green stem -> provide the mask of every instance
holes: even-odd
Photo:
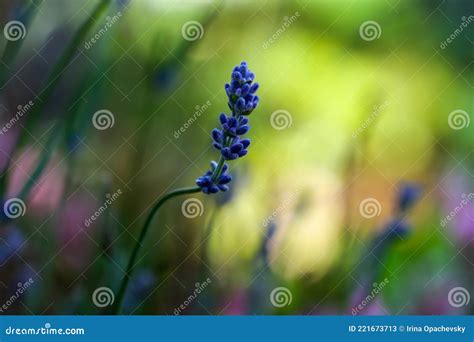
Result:
[[[221,172],[224,165],[225,160],[223,156],[221,155],[216,168],[212,176],[212,181],[215,182],[218,178],[219,177]]]
[[[45,89],[39,94],[40,100],[42,99],[38,105],[38,106],[33,107],[33,111],[29,115],[30,120],[27,120],[26,127],[29,131],[31,127],[33,127],[37,118],[37,114],[42,110],[44,105],[51,96],[53,92],[60,80],[62,75],[67,67],[72,63],[72,60],[78,51],[79,45],[83,43],[87,34],[94,26],[97,21],[103,14],[110,4],[111,0],[102,0],[92,12],[92,13],[77,31],[61,56],[58,62],[56,63],[48,77]]]
[[[219,177],[223,168],[225,161],[224,157],[221,155],[219,159],[218,164],[212,175],[212,181],[215,182]],[[233,138],[227,137],[224,143],[224,147],[228,147],[232,144]]]
[[[138,240],[135,245],[130,258],[118,292],[116,303],[112,309],[113,314],[120,314],[121,312],[126,291],[140,250],[155,215],[163,204],[168,200],[176,196],[194,193],[201,191],[200,187],[196,186],[197,187],[191,187],[176,189],[160,197],[156,202],[149,213],[142,229]]]

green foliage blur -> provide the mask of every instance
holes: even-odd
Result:
[[[59,183],[58,200],[46,207],[37,193],[43,185],[51,196],[47,178],[34,188],[27,202],[28,212],[16,224],[26,238],[35,234],[20,253],[31,271],[40,277],[25,301],[32,312],[93,314],[101,311],[89,301],[93,290],[100,286],[116,287],[147,212],[156,198],[173,188],[192,185],[220,155],[212,146],[210,134],[221,112],[229,113],[224,88],[234,66],[246,60],[259,82],[260,106],[250,115],[250,154],[229,164],[233,179],[230,192],[213,196],[201,194],[194,195],[202,204],[200,215],[191,219],[182,214],[183,198],[173,199],[160,212],[142,250],[137,271],[152,273],[152,286],[141,291],[127,312],[137,314],[171,314],[192,294],[196,284],[212,278],[211,286],[185,309],[182,314],[350,314],[357,303],[357,290],[364,291],[364,278],[373,274],[373,282],[390,281],[368,305],[377,314],[473,314],[472,303],[458,308],[448,305],[448,291],[460,285],[473,294],[474,230],[473,202],[445,226],[440,223],[474,188],[474,123],[453,128],[449,113],[462,111],[462,120],[470,120],[474,111],[474,23],[470,23],[447,44],[446,40],[472,15],[474,7],[471,1],[181,1],[137,0],[112,2],[105,17],[98,18],[61,77],[62,82],[34,125],[24,148],[40,153],[53,119],[65,119],[69,139],[60,142],[49,164],[47,174]],[[41,85],[60,53],[99,1],[71,1],[45,0],[32,22],[14,65],[19,69],[32,57],[38,64],[24,76]],[[405,218],[410,227],[409,234],[388,245],[384,257],[365,269],[364,262],[375,255],[368,249],[393,216],[401,183],[412,182],[421,187],[423,195]],[[122,194],[94,224],[64,233],[72,214],[84,219],[120,188]],[[113,113],[114,125],[106,130],[95,129],[91,121],[94,113],[103,108]],[[281,308],[269,301],[271,290],[282,285],[291,291],[292,302]],[[11,109],[40,93],[19,85],[16,90],[26,96],[7,95]],[[361,215],[361,201],[374,198],[380,206],[373,217]],[[364,39],[360,26],[369,21],[378,23],[378,38]],[[19,0],[0,4],[2,23],[6,23]],[[185,23],[199,22],[198,38],[186,39]],[[19,266],[0,269],[5,284]],[[90,41],[114,16],[118,18],[95,42]],[[276,232],[264,245],[270,224]],[[261,256],[262,248],[268,251],[267,263]],[[18,161],[23,150],[16,150],[14,160]]]

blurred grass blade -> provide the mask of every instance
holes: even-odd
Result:
[[[11,69],[11,64],[14,60],[20,49],[26,37],[21,38],[23,39],[15,40],[8,40],[3,53],[1,60],[2,69],[0,71],[0,91],[6,86],[4,84],[10,69]],[[29,27],[43,1],[44,0],[39,0],[35,1],[31,1],[29,5],[21,14],[17,19],[19,21],[26,27]],[[28,29],[24,31],[25,37],[29,31]]]
[[[76,53],[79,45],[83,42],[86,35],[94,26],[97,19],[102,16],[110,4],[112,0],[102,0],[96,7],[91,14],[78,30],[61,56],[58,62],[53,68],[47,80],[45,89],[41,92],[42,98],[38,105],[34,107],[32,111],[25,120],[25,128],[21,131],[19,139],[16,145],[16,149],[21,148],[25,142],[28,134],[26,133],[31,131],[41,112],[44,106],[52,95],[53,91],[57,85],[65,68],[69,65],[72,59]],[[10,158],[4,169],[5,170],[0,179],[0,193],[4,195],[6,187],[6,179],[12,158]],[[13,155],[15,151],[13,150],[10,155]],[[36,178],[32,180],[36,183]],[[40,173],[38,177],[42,174]]]
[[[61,134],[57,131],[61,129],[62,123],[63,122],[59,121],[52,128],[45,146],[41,153],[37,164],[32,174],[25,183],[23,187],[18,196],[20,198],[26,200],[30,192],[41,176],[44,170],[48,164],[52,154],[58,142]]]
[[[33,110],[26,123],[26,129],[29,130],[33,127],[37,119],[39,113],[47,102],[51,96],[53,91],[59,82],[64,71],[70,64],[74,56],[77,52],[79,44],[82,44],[87,34],[94,26],[96,22],[104,13],[110,4],[112,0],[102,0],[96,7],[92,13],[85,22],[84,22],[76,33],[56,64],[53,68],[47,80],[45,89],[43,89],[39,95],[41,102]],[[24,142],[20,141],[20,145]]]

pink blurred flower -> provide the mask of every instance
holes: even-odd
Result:
[[[350,306],[349,310],[351,315],[387,315],[388,312],[383,303],[383,301],[380,296],[381,293],[388,282],[386,278],[382,282],[373,284],[371,289],[368,285],[364,286],[361,286],[354,291],[350,300]]]
[[[414,314],[419,315],[462,315],[468,313],[468,306],[455,307],[450,304],[449,300],[449,296],[450,290],[457,286],[455,282],[448,281],[450,282],[445,282],[434,285],[431,289],[427,289],[422,296],[414,309]]]
[[[441,220],[441,226],[451,228],[457,241],[463,247],[465,244],[474,243],[474,195],[471,191],[470,181],[467,177],[460,175],[455,175],[447,178],[443,185],[442,201],[444,209],[444,214]]]
[[[38,213],[51,212],[57,207],[62,196],[64,185],[64,170],[61,163],[57,158],[53,157],[44,171],[42,175],[33,187],[31,192],[27,200],[28,207],[28,211]],[[17,160],[12,163],[13,168],[10,173],[7,195],[9,198],[17,196],[34,171],[37,164],[40,153],[39,149],[27,148],[19,157]]]
[[[241,288],[236,291],[229,296],[227,298],[224,302],[224,308],[222,312],[223,315],[244,315],[248,314],[249,310],[248,301],[248,295],[246,289]]]
[[[388,312],[381,298],[376,298],[358,315],[366,315],[370,316],[375,315],[388,315]]]
[[[85,221],[97,210],[98,204],[89,194],[78,192],[64,204],[64,208],[59,217],[58,232],[58,239],[63,250],[62,257],[68,268],[78,270],[82,269],[90,264],[90,257],[92,252],[97,249],[100,244],[97,240],[96,228],[100,221],[96,221],[86,227]]]

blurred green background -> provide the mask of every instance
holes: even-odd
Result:
[[[26,215],[5,223],[0,236],[3,243],[0,295],[6,300],[31,276],[35,284],[11,306],[8,313],[92,314],[103,311],[90,300],[94,290],[103,285],[115,291],[146,214],[153,201],[171,188],[193,185],[219,155],[211,145],[210,131],[218,125],[219,112],[228,112],[224,88],[234,66],[246,60],[260,85],[260,104],[250,117],[250,147],[248,156],[231,163],[231,192],[212,196],[197,193],[198,215],[183,215],[183,197],[172,200],[161,210],[145,243],[127,301],[128,314],[172,314],[183,304],[182,314],[351,314],[378,283],[388,280],[382,290],[364,304],[361,314],[472,314],[472,302],[452,306],[450,290],[462,287],[464,299],[473,291],[474,233],[474,204],[472,200],[474,168],[473,86],[474,82],[474,4],[469,0],[433,1],[112,1],[76,46],[72,46],[73,55],[55,78],[47,80],[61,56],[99,1],[48,1],[33,5],[21,48],[2,39],[1,50],[19,48],[14,60],[2,64],[4,77],[0,98],[3,124],[9,121],[19,106],[34,101],[30,124],[17,124],[0,138],[8,184],[4,199],[17,195],[45,153],[50,159],[41,177],[37,177],[26,199]],[[405,218],[410,233],[372,248],[395,215],[398,192],[405,181],[420,187],[422,196]],[[1,26],[20,16],[31,3],[11,0],[0,3]],[[100,110],[112,112],[113,126],[101,131],[93,126],[93,114]],[[118,190],[122,193],[94,223],[86,227],[84,221]],[[271,291],[285,287],[286,305],[274,304]],[[213,282],[195,298],[189,300],[196,286],[209,278]],[[375,215],[365,213],[361,204],[369,198],[375,206]],[[461,207],[445,225],[441,221],[457,207]],[[57,77],[58,83],[46,99],[47,88]]]

